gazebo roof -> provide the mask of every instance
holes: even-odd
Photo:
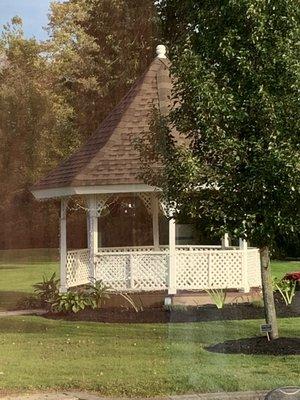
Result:
[[[96,131],[81,148],[64,161],[56,168],[34,185],[32,191],[36,198],[46,198],[57,197],[75,194],[106,193],[112,193],[146,191],[153,191],[154,188],[146,185],[138,177],[141,167],[138,150],[134,146],[133,140],[148,129],[153,107],[158,107],[163,113],[168,106],[171,87],[171,81],[169,73],[170,62],[165,56],[164,46],[158,46],[157,51],[158,55],[141,78],[137,81],[120,102],[104,120]]]

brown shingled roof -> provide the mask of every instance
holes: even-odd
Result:
[[[101,124],[97,130],[80,149],[38,182],[31,190],[35,191],[67,187],[73,187],[133,184],[139,184],[144,183],[137,177],[140,170],[139,154],[132,141],[142,132],[148,129],[153,106],[160,107],[164,113],[171,88],[171,81],[169,75],[169,67],[170,63],[168,59],[156,58],[145,73],[135,84],[115,108]]]

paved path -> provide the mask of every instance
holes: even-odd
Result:
[[[231,393],[215,393],[205,394],[183,395],[163,397],[158,397],[150,399],[143,399],[146,400],[263,400],[265,396],[266,392],[235,392]],[[96,395],[85,392],[61,392],[59,393],[48,393],[32,394],[12,396],[0,397],[0,399],[5,400],[125,400],[118,398],[112,398],[100,397]],[[141,399],[129,399],[132,400],[143,400]]]

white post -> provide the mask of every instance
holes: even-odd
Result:
[[[169,275],[168,294],[176,294],[176,241],[176,228],[175,219],[171,218],[169,221]]]
[[[152,217],[153,237],[153,242],[154,248],[155,250],[159,250],[159,206],[157,197],[156,197],[154,193],[151,198],[152,212]]]
[[[243,251],[242,258],[242,273],[243,285],[242,290],[246,293],[248,293],[250,290],[249,282],[248,281],[248,262],[247,253],[248,245],[246,240],[240,238],[239,241],[239,249]]]
[[[68,287],[67,282],[66,263],[67,265],[67,245],[66,228],[67,206],[67,198],[62,198],[61,201],[60,225],[60,292],[63,293],[67,292]]]
[[[229,237],[228,233],[225,233],[224,236],[223,236],[221,241],[222,249],[224,249],[228,247],[229,247]]]
[[[88,198],[88,225],[87,223],[88,229],[88,238],[89,254],[90,276],[90,282],[93,284],[95,281],[95,256],[98,251],[98,225],[97,204],[97,200],[95,195],[90,195]]]

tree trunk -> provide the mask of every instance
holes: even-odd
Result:
[[[271,272],[269,252],[269,248],[267,246],[260,248],[261,271],[262,281],[262,285],[264,304],[265,315],[266,323],[272,325],[272,332],[270,333],[270,337],[272,340],[278,338],[278,328],[277,321],[276,312],[273,293],[272,281]]]

